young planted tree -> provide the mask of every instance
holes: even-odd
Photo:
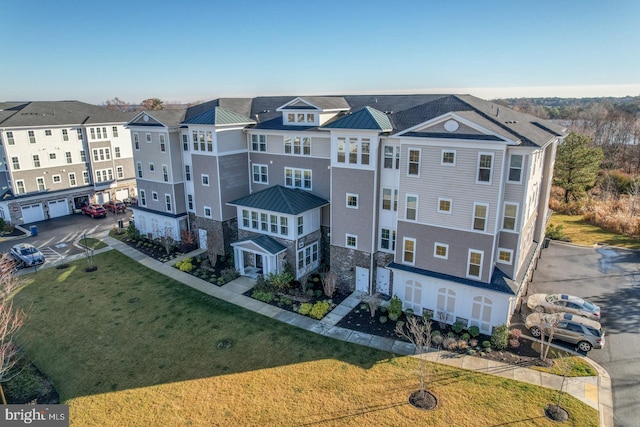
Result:
[[[321,279],[324,293],[328,298],[332,298],[336,291],[337,285],[337,278],[336,274],[331,272],[332,271],[328,271],[321,275]]]
[[[419,379],[419,390],[411,395],[410,402],[415,406],[425,409],[433,409],[438,404],[435,396],[428,391],[428,385],[434,373],[433,368],[434,365],[428,362],[425,356],[430,351],[432,344],[432,322],[425,317],[413,316],[409,316],[406,323],[399,323],[396,325],[395,332],[398,336],[406,339],[414,345],[415,349],[415,353],[418,357],[418,367],[417,372]]]
[[[377,294],[367,295],[363,297],[363,301],[368,305],[372,319],[375,316],[377,310],[380,306],[382,301],[380,295],[376,293]]]
[[[7,402],[2,387],[2,383],[11,379],[10,374],[12,367],[17,363],[18,347],[14,340],[15,336],[23,324],[25,317],[24,311],[13,307],[13,302],[11,298],[11,294],[20,283],[14,275],[14,262],[7,253],[0,256],[0,399],[5,406]]]
[[[564,189],[564,197],[565,203],[569,203],[571,198],[576,198],[586,193],[596,182],[601,163],[604,157],[603,150],[599,147],[591,147],[592,138],[590,137],[572,132],[566,137],[562,143],[558,145],[554,171],[554,184]]]
[[[549,314],[535,313],[530,316],[533,316],[533,323],[530,328],[530,331],[533,336],[540,339],[541,348],[540,353],[540,358],[543,362],[547,362],[548,353],[550,349],[554,334],[557,330],[558,322],[559,320],[557,314]]]

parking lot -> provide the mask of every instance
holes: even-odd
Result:
[[[615,426],[640,426],[640,418],[640,339],[640,252],[609,247],[593,248],[585,248],[556,242],[552,242],[548,248],[543,250],[528,293],[566,293],[581,297],[600,306],[602,311],[602,318],[601,322],[606,334],[605,348],[591,350],[587,356],[606,369],[612,378]],[[522,313],[527,314],[528,310],[525,304]]]

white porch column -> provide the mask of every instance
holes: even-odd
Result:
[[[238,270],[240,275],[244,275],[245,274],[244,267],[244,262],[243,251],[235,246],[234,251],[234,256],[235,266],[236,270]]]

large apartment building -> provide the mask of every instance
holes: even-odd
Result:
[[[136,194],[131,137],[124,125],[132,117],[132,113],[124,113],[76,101],[28,102],[0,103],[0,218],[15,224],[27,224],[78,212],[86,202],[103,203],[112,198],[122,199]]]
[[[212,256],[232,252],[240,274],[256,275],[280,271],[288,264],[299,278],[325,264],[337,275],[343,288],[401,297],[405,306],[451,324],[459,320],[488,334],[495,325],[507,323],[527,282],[542,241],[548,216],[548,201],[556,146],[567,131],[556,125],[468,95],[359,95],[310,97],[262,97],[250,99],[221,99],[181,110],[141,112],[129,122],[139,193],[135,224],[142,232],[153,236],[166,235],[179,239],[181,230],[192,230]]]

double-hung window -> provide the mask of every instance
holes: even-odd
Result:
[[[266,149],[266,135],[262,134],[252,134],[251,137],[251,147],[252,151],[264,152],[268,151]]]
[[[508,180],[509,182],[520,183],[522,177],[523,155],[515,154],[510,155],[510,163]]]
[[[488,214],[488,205],[483,203],[474,203],[473,229],[479,231],[486,231],[486,225]]]
[[[482,183],[491,184],[492,179],[492,175],[493,153],[480,153],[478,157],[478,167],[477,182]]]
[[[412,195],[406,195],[406,212],[405,219],[414,221],[417,220],[418,198],[418,196]]]
[[[469,248],[467,277],[479,279],[482,273],[482,267],[483,251],[479,251]]]
[[[268,182],[268,165],[255,164],[253,166],[252,164],[253,174],[253,182],[256,183],[262,183],[267,184]]]
[[[407,174],[410,176],[420,176],[420,154],[421,154],[419,149],[408,149],[408,167]]]
[[[502,228],[505,230],[515,230],[518,210],[518,205],[513,203],[508,203],[508,202],[504,204],[503,223]]]

